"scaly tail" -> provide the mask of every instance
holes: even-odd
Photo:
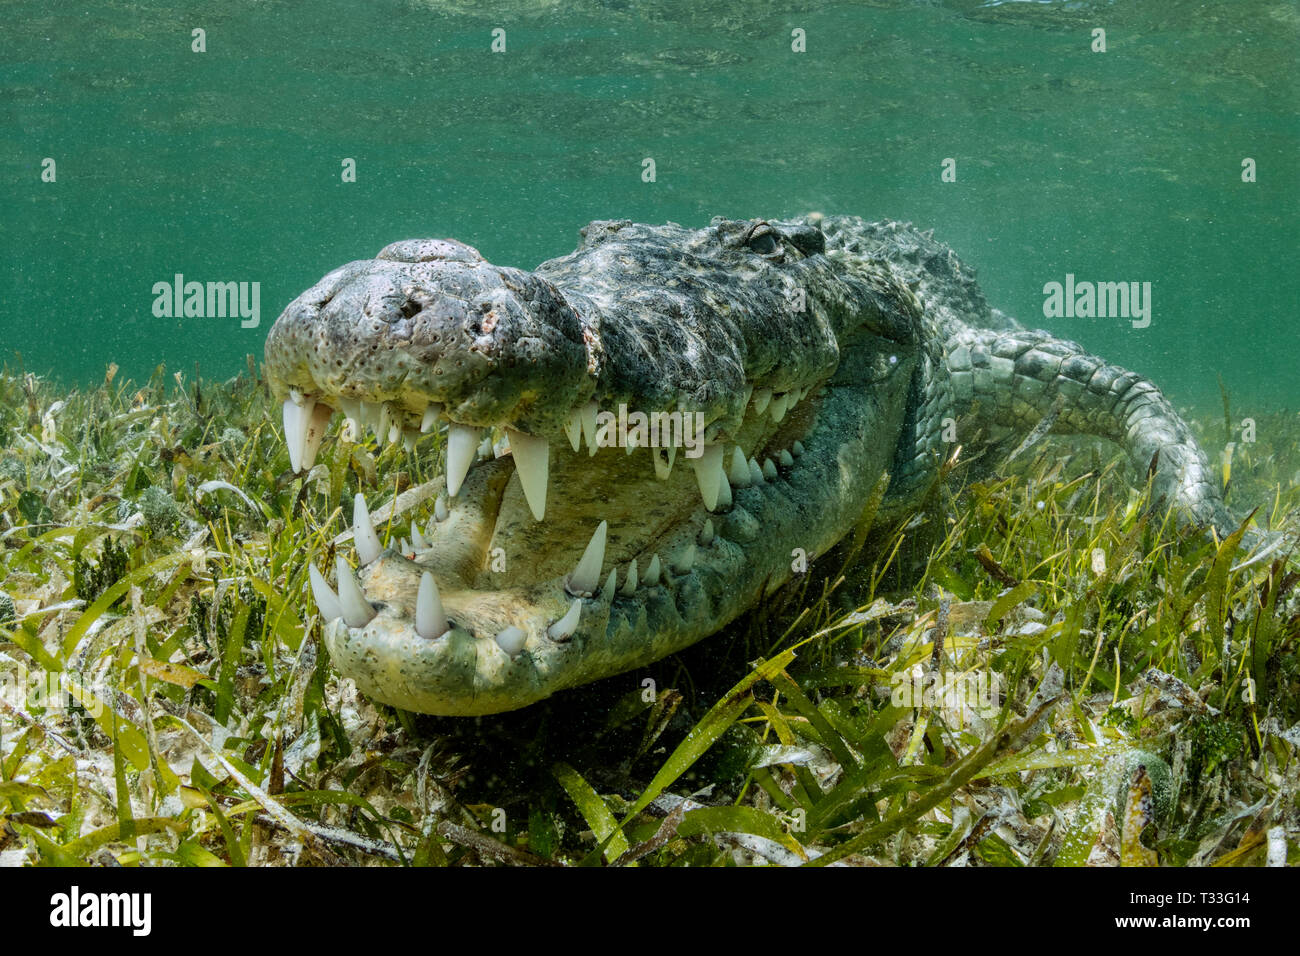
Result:
[[[1181,519],[1199,526],[1212,526],[1223,536],[1238,526],[1224,506],[1219,486],[1193,433],[1156,386],[1139,375],[1086,353],[1080,346],[1040,331],[963,329],[951,336],[944,349],[960,436],[983,430],[1000,451],[1013,448],[1040,431],[1097,435],[1122,445],[1140,476],[1154,466],[1152,482],[1153,501],[1176,512]]]

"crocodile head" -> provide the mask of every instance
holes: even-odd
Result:
[[[368,427],[388,441],[446,428],[445,472],[428,530],[383,548],[359,494],[354,517],[356,571],[340,558],[336,593],[314,566],[310,573],[333,662],[372,697],[409,710],[444,715],[488,714],[523,707],[554,692],[647,664],[717,631],[844,536],[891,467],[915,410],[915,376],[924,357],[917,300],[886,267],[830,250],[816,222],[716,221],[703,230],[605,221],[588,224],[578,250],[529,272],[489,264],[470,246],[448,240],[406,240],[332,272],[288,306],[266,339],[266,372],[275,398],[281,401],[293,470],[310,469],[333,415],[343,413],[341,440],[358,440]]]

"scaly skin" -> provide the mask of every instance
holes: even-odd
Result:
[[[578,251],[528,272],[489,265],[471,247],[445,240],[407,240],[333,272],[289,306],[268,335],[265,368],[275,397],[286,402],[286,423],[306,415],[317,439],[335,407],[377,424],[380,402],[393,437],[439,421],[468,436],[465,426],[510,426],[515,453],[472,466],[443,520],[431,523],[429,548],[364,555],[360,575],[369,621],[327,621],[324,635],[336,667],[366,693],[398,707],[435,714],[484,714],[520,708],[555,692],[647,664],[711,635],[789,579],[795,549],[814,559],[852,529],[873,489],[887,480],[884,516],[904,515],[933,482],[946,452],[946,418],[969,451],[1006,454],[1052,414],[1055,430],[1098,434],[1122,444],[1144,476],[1158,450],[1154,491],[1186,520],[1226,528],[1230,522],[1189,429],[1153,385],[1043,332],[1029,332],[987,306],[970,270],[946,247],[907,225],[818,216],[795,222],[716,220],[704,230],[598,221],[585,228]],[[657,475],[651,448],[591,450],[590,429],[575,452],[569,442],[590,402],[603,410],[700,412],[708,446],[771,463],[764,478],[734,467],[712,511],[705,508],[715,450],[693,460],[679,447],[670,473]],[[417,590],[424,570],[433,574],[449,626],[445,633],[422,637],[416,628]],[[537,491],[527,500],[514,461],[530,448],[550,465],[542,521]],[[598,576],[584,584],[574,569],[601,521],[609,533]],[[552,629],[576,603],[581,605],[576,629]],[[658,583],[645,582],[654,555],[663,568]],[[627,583],[633,560],[640,574],[636,588]],[[315,445],[298,457],[309,468]]]

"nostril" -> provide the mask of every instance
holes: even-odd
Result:
[[[411,318],[417,314],[422,310],[423,306],[419,303],[413,300],[409,300],[400,307],[401,314],[406,318]]]

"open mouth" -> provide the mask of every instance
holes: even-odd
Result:
[[[887,273],[869,274],[855,288],[832,276],[823,256],[807,259],[808,282],[827,284],[831,300],[791,313],[788,303],[805,254],[769,227],[703,230],[594,224],[605,228],[576,254],[527,272],[490,265],[469,247],[446,240],[407,241],[333,272],[287,308],[266,340],[267,377],[283,411],[291,467],[310,470],[333,418],[343,415],[338,439],[415,443],[421,434],[445,431],[443,469],[429,514],[407,515],[383,545],[360,492],[354,504],[355,562],[309,572],[333,663],[366,694],[405,709],[434,714],[484,714],[519,708],[561,690],[648,664],[716,632],[844,535],[892,461],[908,408],[908,382],[918,360],[911,333],[915,312],[894,310]]]
[[[558,443],[501,425],[491,429],[449,421],[435,402],[417,411],[417,400],[380,401],[293,390],[282,406],[286,439],[294,470],[310,470],[330,422],[342,411],[339,440],[401,440],[445,429],[445,468],[427,524],[416,519],[384,549],[361,493],[354,503],[353,541],[356,570],[339,557],[334,590],[318,568],[310,569],[313,593],[326,624],[326,639],[340,669],[361,674],[382,669],[383,679],[364,689],[383,700],[420,712],[473,713],[502,710],[495,689],[510,685],[509,707],[521,706],[519,686],[530,688],[539,698],[564,687],[562,662],[577,652],[589,666],[610,631],[629,635],[633,657],[616,645],[605,649],[621,671],[663,656],[664,622],[677,618],[682,646],[696,639],[689,614],[677,613],[676,603],[710,590],[691,583],[708,576],[741,584],[747,544],[763,534],[763,518],[798,514],[800,466],[808,461],[804,443],[819,408],[818,388],[775,393],[756,388],[735,435],[724,441],[684,440],[681,412],[629,414],[602,413],[592,401],[573,412]],[[586,667],[574,670],[572,684],[589,681]],[[657,640],[645,640],[653,616]]]

